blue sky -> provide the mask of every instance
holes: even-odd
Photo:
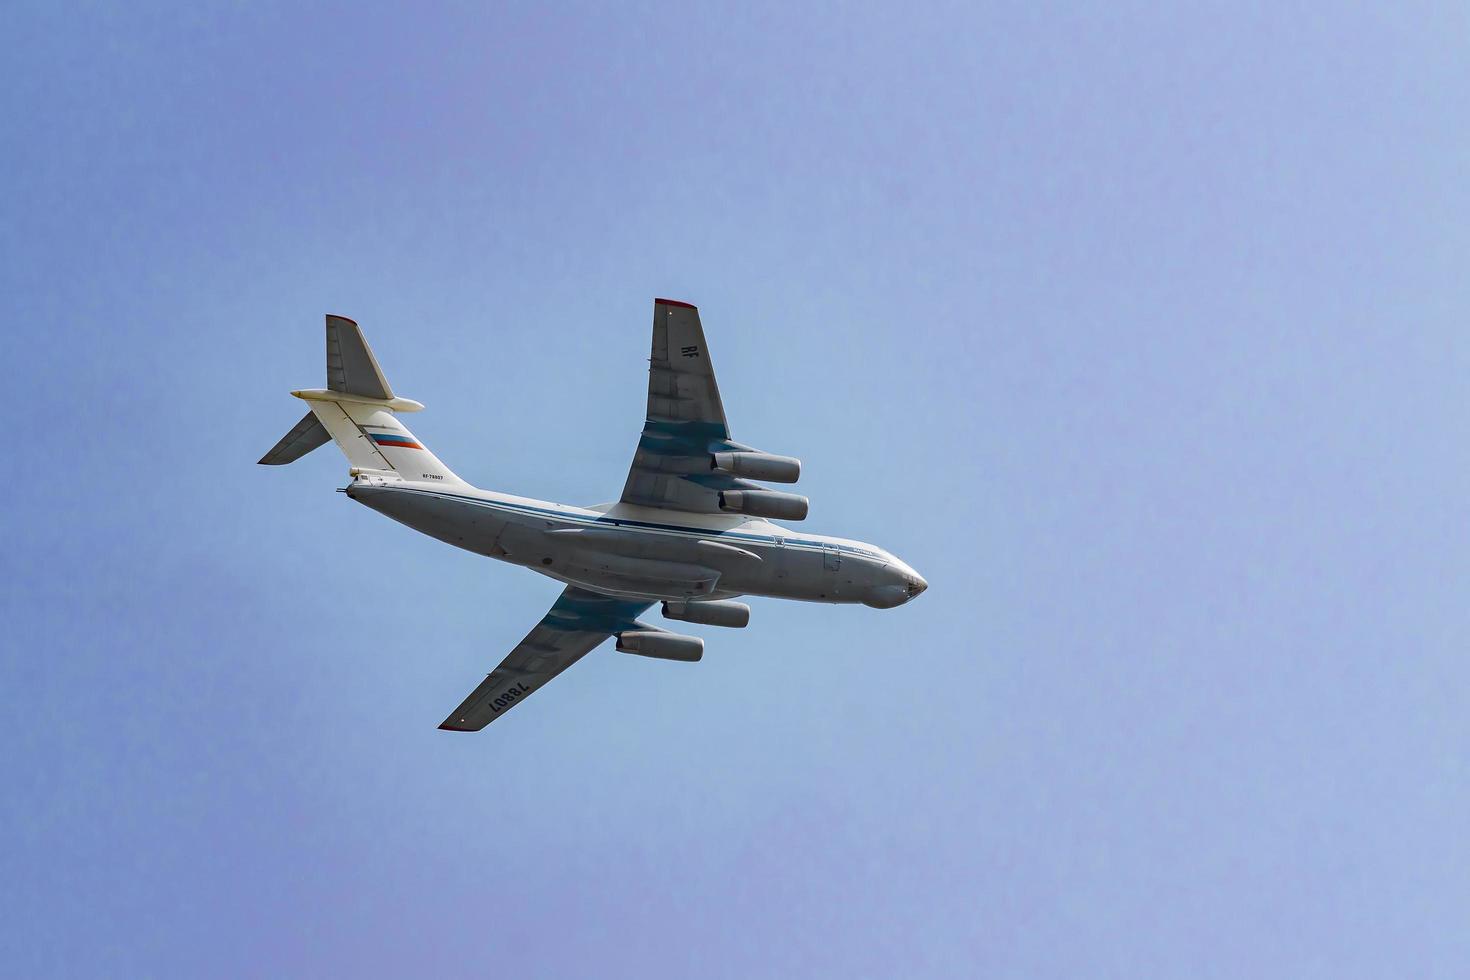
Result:
[[[1466,470],[1467,21],[1456,6],[1110,4],[484,7],[13,5],[2,15],[0,305],[10,429],[3,578],[0,956],[24,975],[337,975],[1238,977],[1458,976],[1470,958]],[[419,537],[334,493],[346,469],[331,449],[279,470],[253,463],[301,414],[288,389],[321,383],[323,312],[359,319],[397,391],[428,404],[413,428],[459,474],[492,488],[582,504],[616,497],[641,426],[652,297],[699,303],[736,439],[803,458],[811,530],[873,540],[913,563],[932,584],[921,600],[892,612],[757,600],[749,630],[711,630],[697,667],[596,652],[482,736],[450,736],[433,727],[542,615],[557,585]]]

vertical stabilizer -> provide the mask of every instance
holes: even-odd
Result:
[[[395,395],[355,320],[330,314],[326,316],[326,388],[291,392],[308,402],[310,411],[259,463],[276,465],[292,462],[331,439],[336,442],[354,469],[374,471],[408,481],[463,483],[398,420],[396,413],[419,411],[423,405]]]
[[[376,403],[355,399],[334,400],[329,392],[295,392],[298,397],[306,398],[315,416],[355,469],[395,473],[400,478],[411,482],[462,483],[460,479],[399,421],[388,401]]]

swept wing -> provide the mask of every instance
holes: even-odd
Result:
[[[613,634],[636,628],[636,617],[650,607],[650,602],[620,599],[569,586],[537,625],[438,728],[455,731],[478,731],[519,703]]]
[[[749,450],[744,446],[732,442],[697,308],[677,300],[655,299],[645,426],[621,498],[624,503],[705,513],[718,512],[718,493],[723,490],[758,489],[759,485],[711,470],[710,459],[713,452]]]

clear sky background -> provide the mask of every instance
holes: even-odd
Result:
[[[1148,4],[967,4],[481,7],[9,5],[0,17],[0,322],[8,434],[0,597],[0,959],[19,975],[1454,977],[1470,964],[1470,585],[1466,277],[1470,248],[1470,37],[1462,5]],[[705,629],[706,659],[695,667],[598,652],[478,737],[434,727],[544,613],[559,585],[418,536],[337,494],[346,464],[330,447],[280,470],[253,463],[302,413],[287,390],[322,383],[324,312],[359,319],[397,391],[428,404],[412,427],[449,464],[480,485],[580,504],[616,498],[641,427],[653,296],[699,303],[736,439],[804,459],[811,530],[877,541],[925,574],[929,593],[897,611],[758,601],[747,631]]]

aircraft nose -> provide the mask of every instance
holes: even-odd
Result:
[[[928,585],[927,581],[916,572],[912,572],[908,579],[907,590],[909,599],[913,599],[922,593],[927,589]]]
[[[901,561],[895,560],[890,567],[897,581],[894,583],[902,589],[902,602],[908,602],[915,598],[926,590],[928,586],[927,581],[916,571],[912,567]]]

